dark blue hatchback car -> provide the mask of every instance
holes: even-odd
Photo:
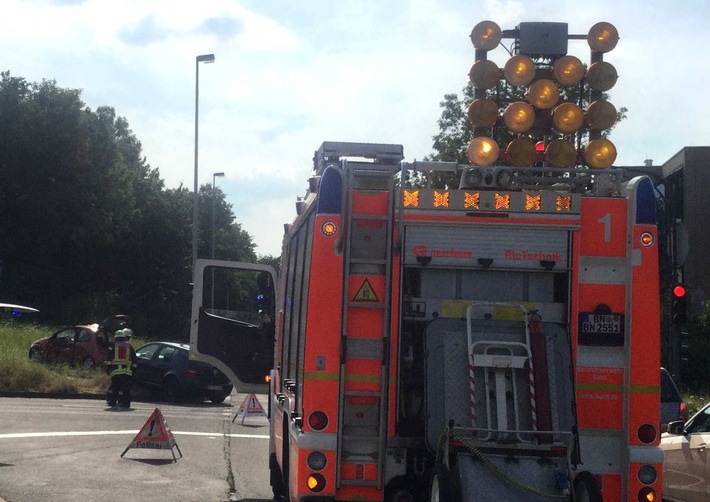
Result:
[[[134,384],[139,387],[144,387],[153,391],[154,395],[170,402],[177,402],[183,399],[208,399],[214,403],[221,403],[231,394],[233,387],[224,374],[209,363],[189,359],[189,345],[170,342],[150,342],[136,350],[136,366],[134,372]]]

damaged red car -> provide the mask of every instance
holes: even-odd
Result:
[[[50,336],[43,338],[32,343],[29,350],[29,359],[39,362],[64,363],[73,366],[77,365],[89,369],[102,366],[108,355],[110,337],[118,330],[128,325],[128,318],[124,315],[116,315],[108,318],[98,324],[92,324],[68,326],[63,327]]]

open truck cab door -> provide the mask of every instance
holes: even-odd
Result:
[[[275,295],[276,271],[270,266],[247,263],[207,260],[197,260],[195,268],[190,337],[190,356],[205,361],[220,369],[230,380],[239,393],[268,393],[268,377],[273,366],[276,299]]]

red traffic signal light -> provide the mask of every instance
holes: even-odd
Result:
[[[672,289],[671,314],[671,321],[676,325],[681,325],[686,323],[687,319],[687,287],[682,284],[675,284]]]
[[[687,292],[687,288],[682,284],[676,284],[673,288],[673,290],[672,290],[674,298],[683,298],[686,296]]]

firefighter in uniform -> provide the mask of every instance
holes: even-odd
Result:
[[[109,353],[106,363],[108,365],[111,379],[109,388],[107,392],[107,402],[109,406],[114,407],[118,405],[121,407],[129,408],[131,403],[132,369],[136,358],[135,350],[130,343],[132,332],[128,327],[115,332],[113,349]]]

